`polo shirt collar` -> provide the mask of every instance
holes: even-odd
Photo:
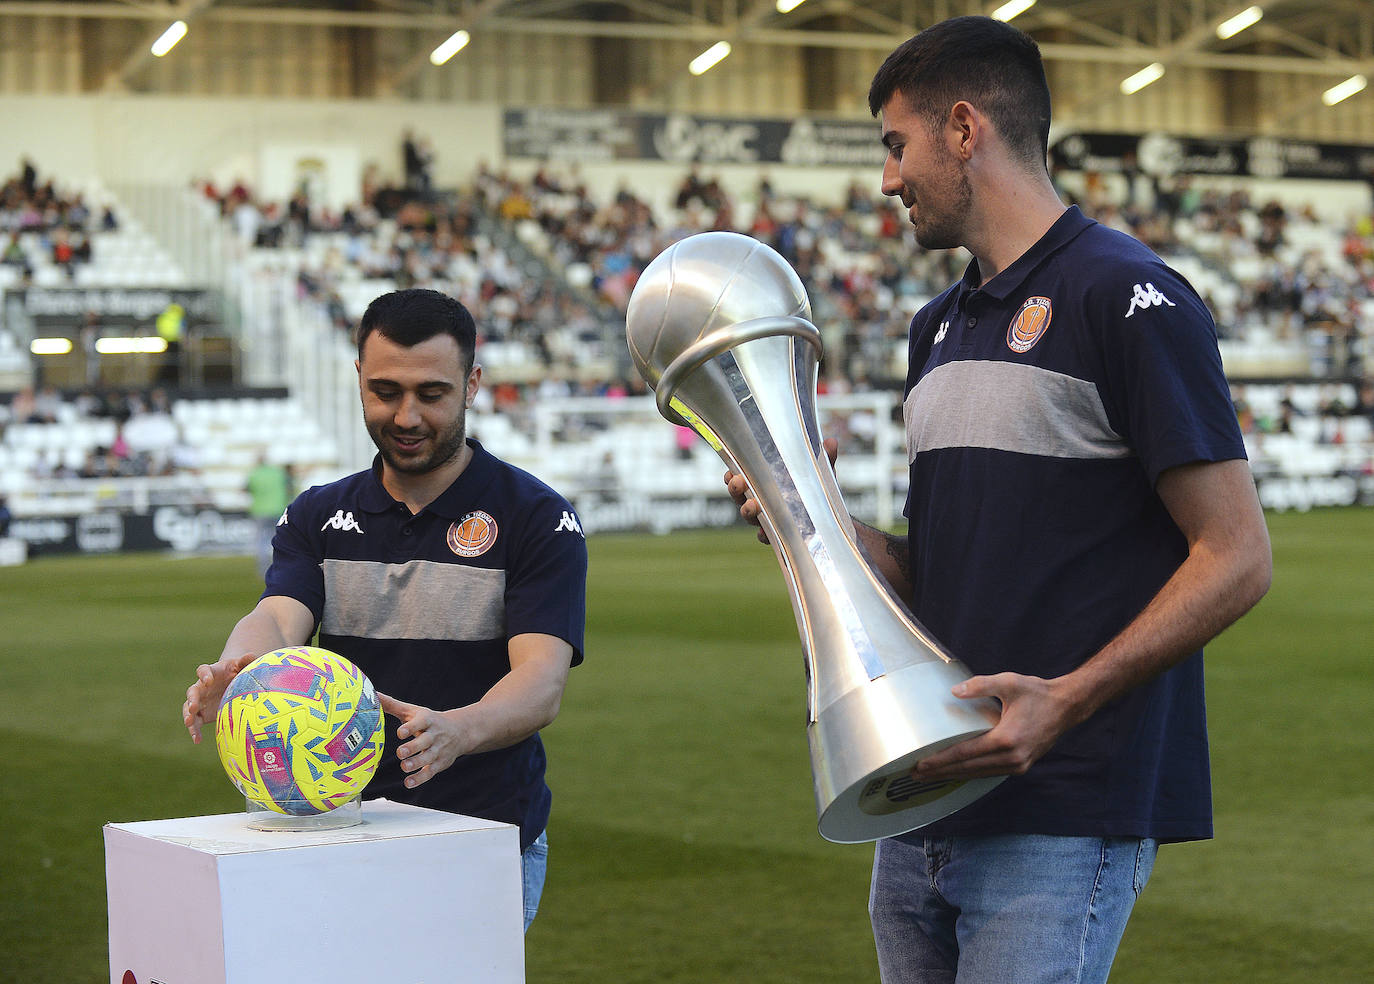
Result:
[[[976,290],[986,295],[1003,301],[1048,257],[1068,243],[1094,223],[1075,205],[1068,207],[1042,237],[1015,261],[986,284],[980,287],[980,275],[976,258],[970,262],[960,283],[960,295],[962,299]]]
[[[425,509],[443,517],[456,520],[471,510],[474,498],[490,483],[495,474],[495,458],[483,448],[479,442],[468,438],[467,443],[472,449],[473,455],[467,466],[454,482],[433,502]]]
[[[487,485],[493,476],[495,459],[476,440],[469,438],[467,443],[474,453],[467,466],[454,482],[423,510],[454,520],[467,511],[473,495]],[[399,504],[386,489],[382,481],[382,455],[377,454],[359,492],[359,504],[364,512],[381,513],[395,509]]]

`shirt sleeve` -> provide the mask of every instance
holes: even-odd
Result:
[[[1100,392],[1111,423],[1135,450],[1152,485],[1167,468],[1195,462],[1245,459],[1246,453],[1220,357],[1214,322],[1205,304],[1184,277],[1157,259],[1122,263],[1090,292],[1088,307],[1101,347],[1104,369]]]
[[[508,637],[526,633],[541,633],[563,639],[573,647],[573,666],[583,662],[588,559],[585,537],[578,518],[570,504],[560,498],[549,496],[536,500],[525,519],[525,534],[508,570],[505,604]]]
[[[265,590],[262,596],[286,596],[301,602],[311,611],[318,626],[323,614],[324,602],[324,581],[322,567],[322,552],[318,536],[312,536],[308,492],[300,495],[288,507],[275,530],[272,543],[273,559],[265,578]]]

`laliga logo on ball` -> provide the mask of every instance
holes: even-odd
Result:
[[[366,676],[351,662],[327,650],[309,646],[284,648],[259,657],[244,667],[227,688],[216,716],[215,740],[219,758],[229,778],[254,808],[297,817],[325,814],[357,798],[377,770],[384,745],[383,716],[376,690]]]

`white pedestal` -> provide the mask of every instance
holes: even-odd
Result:
[[[16,566],[24,564],[27,559],[27,541],[15,538],[0,538],[0,566]]]
[[[271,981],[317,984],[524,984],[523,909],[518,830],[515,826],[377,800],[362,804],[362,824],[336,830],[300,832],[252,830],[242,814],[105,825],[111,984],[266,984]]]

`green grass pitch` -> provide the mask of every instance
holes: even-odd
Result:
[[[830,845],[817,836],[805,740],[802,662],[785,586],[771,553],[739,529],[661,537],[592,537],[587,662],[573,673],[559,720],[546,731],[555,796],[549,880],[540,916],[526,939],[529,981],[573,983],[877,981],[865,911],[871,847]],[[1260,607],[1209,648],[1208,675],[1218,836],[1214,842],[1166,847],[1126,936],[1113,979],[1116,984],[1367,982],[1374,957],[1374,797],[1369,780],[1369,716],[1374,700],[1374,509],[1270,516],[1276,563],[1275,587]],[[23,568],[0,569],[0,777],[0,980],[81,984],[108,980],[102,823],[236,811],[242,807],[209,745],[192,746],[180,722],[180,704],[195,665],[216,655],[234,620],[254,603],[258,591],[251,558],[39,558]]]

